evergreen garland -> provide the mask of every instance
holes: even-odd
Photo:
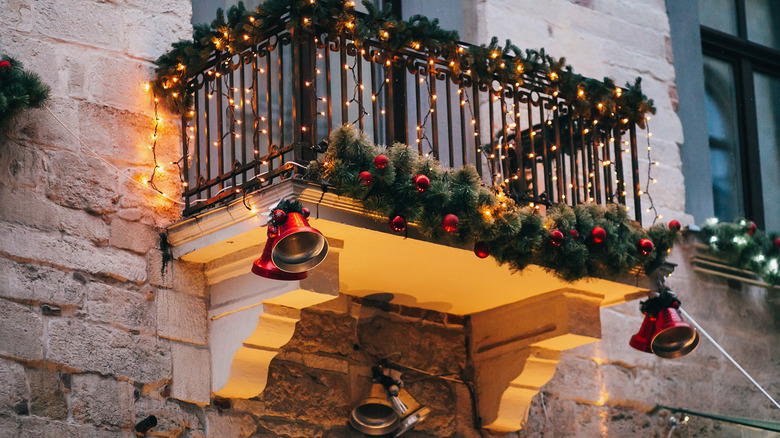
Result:
[[[767,283],[773,286],[780,286],[780,237],[777,233],[769,234],[757,229],[754,223],[745,219],[738,219],[733,222],[721,222],[714,218],[709,218],[702,227],[700,236],[708,246],[708,253],[734,267],[754,272]]]
[[[461,46],[457,32],[441,29],[437,20],[418,15],[404,21],[391,15],[389,5],[380,11],[367,1],[363,1],[368,14],[357,13],[351,0],[265,0],[253,11],[247,11],[242,2],[230,8],[226,14],[220,9],[211,25],[202,24],[194,26],[192,40],[175,42],[172,49],[157,60],[156,78],[153,82],[154,91],[172,110],[184,115],[192,105],[193,91],[188,81],[207,67],[210,59],[225,59],[260,43],[286,23],[287,29],[305,29],[332,39],[343,37],[353,40],[359,48],[367,40],[375,41],[390,50],[411,49],[446,59],[455,76],[466,70],[475,81],[489,83],[496,77],[503,83],[521,85],[529,89],[559,96],[574,108],[574,116],[582,115],[611,125],[634,123],[644,128],[647,114],[655,114],[654,102],[642,93],[640,78],[620,89],[610,77],[600,81],[573,72],[563,58],[555,60],[542,49],[522,51],[508,40],[502,47],[495,36],[489,45]]]
[[[533,208],[517,205],[501,191],[494,192],[487,188],[471,164],[456,170],[443,169],[435,160],[420,157],[417,152],[400,143],[384,148],[375,146],[349,126],[343,126],[333,131],[326,151],[318,160],[310,162],[306,174],[308,179],[317,182],[327,181],[337,194],[350,197],[361,202],[366,210],[388,218],[401,216],[409,223],[416,222],[421,232],[431,240],[460,244],[482,242],[499,264],[506,264],[514,271],[520,271],[530,264],[538,265],[568,282],[587,277],[611,278],[641,268],[648,274],[660,266],[678,238],[677,228],[657,224],[646,230],[630,219],[624,207],[614,204],[604,207],[590,203],[573,207],[562,204],[552,207],[544,217]],[[441,224],[446,214],[455,214],[459,219],[459,226],[455,232],[446,232]],[[426,175],[430,182],[427,190],[419,191],[413,178],[418,175]],[[606,239],[599,244],[591,235],[596,227],[604,228]],[[654,246],[649,253],[643,254],[639,246],[641,239],[650,239]],[[379,154],[387,157],[387,165],[380,168],[374,161]],[[555,241],[553,234],[557,229],[565,237],[560,241]],[[370,172],[370,177],[361,178],[361,172]]]
[[[49,95],[49,87],[41,82],[40,78],[34,73],[24,70],[22,63],[9,56],[3,55],[0,59],[0,131],[4,130],[12,118],[25,109],[41,107]]]

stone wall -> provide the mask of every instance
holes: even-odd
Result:
[[[434,409],[431,417],[409,436],[478,437],[469,387],[463,322],[391,308],[382,310],[343,298],[304,311],[293,338],[272,363],[267,391],[252,400],[210,400],[208,294],[202,266],[167,260],[159,234],[180,216],[180,207],[125,178],[122,173],[140,180],[152,173],[153,161],[150,149],[154,118],[152,98],[140,86],[152,76],[153,60],[175,40],[189,37],[190,1],[8,0],[0,6],[0,51],[20,60],[53,87],[48,109],[26,112],[0,140],[0,436],[130,437],[135,424],[153,414],[160,422],[151,432],[155,436],[274,437],[354,436],[346,424],[348,411],[368,386],[369,367],[381,356],[409,367],[404,376],[411,394]],[[698,351],[682,359],[667,361],[631,350],[626,343],[642,322],[635,302],[602,311],[603,341],[564,353],[555,376],[537,398],[522,436],[666,436],[669,416],[652,408],[659,403],[707,412],[776,419],[770,405],[704,339]],[[660,114],[652,121],[654,156],[661,159],[658,188],[652,192],[665,218],[686,219],[678,148],[683,140],[675,109],[675,95],[665,10],[662,0],[553,0],[547,1],[473,0],[479,43],[495,34],[522,47],[544,47],[557,56],[566,56],[577,71],[595,77],[612,76],[620,82],[643,76],[646,93],[655,99]],[[774,373],[780,363],[777,295],[693,273],[682,247],[674,255],[680,266],[669,282],[691,312],[772,394],[780,394],[780,383]],[[164,170],[154,181],[174,199],[180,189],[176,172],[164,164],[179,159],[179,125],[164,113],[156,152]],[[677,430],[691,436],[747,436],[745,431],[717,422],[694,419]]]

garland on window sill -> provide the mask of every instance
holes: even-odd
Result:
[[[755,223],[745,219],[738,219],[733,222],[721,222],[714,217],[706,220],[701,229],[701,238],[708,246],[708,253],[734,267],[754,272],[767,283],[775,287],[780,285],[780,237],[777,233],[769,234],[757,229]]]
[[[438,20],[416,15],[407,20],[401,20],[391,14],[389,5],[380,11],[369,2],[363,1],[368,13],[364,14],[354,11],[354,1],[336,0],[266,0],[253,11],[247,11],[242,2],[229,9],[226,16],[220,8],[213,23],[194,26],[193,40],[174,43],[172,49],[157,60],[156,78],[153,83],[154,90],[172,110],[183,115],[191,109],[193,92],[188,81],[206,68],[213,54],[218,60],[237,54],[264,41],[283,22],[290,29],[304,29],[331,39],[342,37],[353,40],[358,47],[369,40],[378,42],[389,50],[410,49],[445,59],[454,75],[466,72],[476,82],[490,83],[496,77],[503,83],[522,86],[561,98],[573,107],[574,113],[614,125],[634,123],[644,128],[647,114],[655,114],[654,102],[642,93],[640,78],[620,89],[610,77],[601,81],[576,74],[563,58],[556,59],[545,53],[544,49],[522,51],[508,40],[502,47],[495,36],[489,45],[467,46],[460,44],[457,32],[440,29]]]
[[[348,125],[333,131],[326,153],[317,160],[310,163],[306,173],[308,179],[317,182],[327,181],[337,194],[359,200],[366,210],[389,218],[391,230],[402,231],[408,222],[415,222],[425,236],[436,241],[462,244],[473,242],[476,255],[481,258],[491,255],[501,264],[506,264],[514,271],[520,271],[530,264],[538,265],[567,282],[588,277],[608,278],[626,274],[638,268],[649,273],[660,267],[678,238],[679,224],[675,220],[669,226],[658,224],[646,230],[628,218],[625,208],[614,204],[604,207],[590,203],[571,207],[561,204],[549,209],[544,217],[535,209],[517,205],[500,191],[493,192],[484,185],[475,168],[469,165],[456,170],[446,170],[433,160],[420,157],[417,152],[398,142],[387,149],[378,148]]]
[[[39,76],[34,73],[24,70],[22,63],[8,56],[0,56],[0,131],[4,130],[13,117],[17,115],[22,111],[29,108],[41,108],[49,95],[49,87],[40,81]]]

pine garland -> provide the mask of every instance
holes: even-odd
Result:
[[[600,81],[576,74],[563,58],[556,59],[545,53],[544,49],[522,51],[508,40],[502,47],[495,36],[487,46],[461,46],[457,32],[441,29],[438,20],[416,15],[405,21],[391,15],[389,5],[379,11],[370,2],[363,0],[368,13],[362,14],[353,10],[354,2],[343,0],[265,0],[253,11],[247,11],[242,2],[228,10],[227,15],[220,9],[215,20],[209,25],[203,24],[194,26],[192,41],[175,42],[172,49],[157,60],[156,78],[153,83],[155,93],[162,98],[168,107],[180,114],[185,114],[192,107],[193,90],[190,79],[207,67],[210,59],[225,59],[262,42],[286,23],[287,28],[299,30],[304,29],[332,39],[343,37],[350,39],[359,47],[369,40],[378,42],[389,50],[410,49],[446,59],[454,75],[467,71],[475,82],[490,83],[496,76],[502,83],[522,85],[528,89],[559,96],[574,108],[574,116],[582,115],[612,125],[634,123],[644,128],[647,114],[655,114],[654,102],[642,93],[641,77],[619,89],[610,77]]]
[[[41,107],[48,97],[50,88],[42,82],[37,74],[24,70],[22,63],[9,56],[3,55],[0,59],[0,131],[4,130],[13,117],[25,109]]]
[[[494,192],[487,188],[471,164],[456,170],[446,170],[434,160],[420,157],[417,152],[400,143],[384,148],[375,146],[350,126],[342,126],[331,133],[327,151],[317,160],[310,163],[306,173],[307,179],[321,183],[325,180],[337,193],[360,201],[366,210],[388,218],[402,216],[408,223],[415,222],[423,234],[434,241],[464,244],[472,242],[484,245],[499,264],[506,264],[514,271],[521,271],[530,264],[538,265],[568,282],[587,277],[611,278],[641,268],[648,274],[661,266],[678,237],[677,228],[658,224],[646,230],[630,219],[622,206],[611,204],[606,207],[590,204],[572,207],[562,204],[551,207],[544,218],[536,209],[517,205],[501,191]],[[455,214],[459,220],[459,226],[455,232],[446,232],[442,225],[447,214]],[[414,179],[418,175],[426,175],[430,183],[426,190],[419,191]],[[650,239],[654,245],[647,254],[643,253],[639,243],[643,239]],[[599,243],[592,235],[597,226],[605,230],[605,239]],[[379,154],[387,158],[386,166],[378,167],[374,161]],[[560,231],[564,238],[557,241],[553,233]]]
[[[773,286],[780,286],[780,236],[776,233],[769,234],[757,229],[755,223],[745,219],[738,219],[733,222],[721,222],[714,218],[709,218],[701,229],[701,238],[708,246],[709,254],[737,268],[754,272],[767,283]]]

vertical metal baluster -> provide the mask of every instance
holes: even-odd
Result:
[[[519,107],[520,109],[520,96],[521,90],[517,87],[513,93],[513,97],[515,112],[513,120],[515,126],[514,130],[515,134],[515,152],[517,169],[515,171],[515,176],[517,176],[520,190],[518,194],[519,198],[523,199],[527,197],[527,191],[529,182],[526,178],[525,167],[526,160],[521,133]]]
[[[623,166],[622,150],[620,144],[621,133],[618,127],[612,127],[612,140],[613,144],[617,177],[616,190],[618,195],[619,203],[625,206],[625,198],[626,194],[625,185],[625,178]]]
[[[578,116],[578,124],[577,131],[575,135],[579,135],[579,142],[583,157],[582,166],[583,164],[583,178],[585,198],[583,199],[587,202],[591,202],[595,200],[594,187],[594,180],[592,174],[592,158],[590,149],[586,141],[585,135],[583,131],[584,121],[583,116]]]
[[[465,96],[466,90],[459,83],[458,86],[460,91],[461,92],[457,94],[459,99],[458,104],[460,117],[461,131],[461,145],[462,163],[464,166],[468,163],[468,159],[467,146],[469,142],[466,131],[465,108],[465,104],[461,103],[465,101]]]
[[[217,118],[216,122],[217,130],[217,164],[215,177],[218,183],[217,187],[218,191],[224,188],[223,182],[220,178],[223,171],[223,148],[224,138],[223,115],[223,106],[222,101],[224,97],[222,90],[222,81],[221,77],[215,78],[216,86],[216,114]],[[221,69],[222,60],[216,66]]]
[[[253,47],[252,72],[252,86],[254,102],[253,111],[253,138],[252,153],[251,157],[254,164],[254,176],[255,176],[261,173],[259,166],[260,146],[260,134],[261,130],[260,125],[261,121],[259,117],[260,105],[260,100],[259,83],[260,79],[259,74],[259,57],[257,47]]]
[[[479,107],[480,109],[479,100],[479,86],[477,82],[472,82],[472,98],[471,102],[474,114],[474,122],[473,127],[476,135],[474,136],[475,142],[475,165],[481,178],[483,176],[482,161],[481,132],[480,128],[481,124],[480,115]]]
[[[527,92],[528,133],[530,162],[531,169],[533,202],[539,202],[539,181],[537,168],[536,141],[533,119],[533,105],[531,92]]]
[[[328,41],[325,41],[324,56],[325,61],[326,83],[326,102],[325,100],[326,107],[327,129],[328,138],[333,130],[332,95],[331,84],[332,78],[331,74],[330,45]]]
[[[449,163],[449,168],[455,168],[454,154],[453,135],[452,127],[453,123],[451,104],[452,104],[451,95],[451,90],[452,84],[449,79],[448,73],[445,77],[444,84],[446,92],[445,100],[447,112],[448,153]]]
[[[545,118],[543,97],[539,96],[539,112],[540,120],[539,124],[540,128],[540,137],[544,175],[545,193],[547,194],[547,200],[551,202],[553,201],[552,169],[550,155],[548,152],[547,141],[547,136],[545,126],[546,121]]]
[[[273,111],[272,92],[273,88],[272,73],[272,59],[271,59],[274,47],[269,46],[266,56],[266,88],[267,86],[266,101],[267,109],[266,107],[267,147],[267,154],[270,154],[273,148]],[[266,163],[269,172],[274,168],[273,159],[268,159]]]
[[[563,155],[561,142],[559,112],[555,101],[550,102],[557,107],[553,111],[553,126],[555,138],[555,164],[557,188],[557,202],[562,203],[566,203],[565,177],[566,165]]]
[[[499,92],[501,115],[501,135],[498,137],[503,139],[498,145],[500,149],[497,148],[499,164],[502,170],[502,179],[500,184],[504,184],[504,181],[509,180],[508,155],[507,127],[506,120],[507,108],[504,96],[504,87],[503,85]]]
[[[422,136],[422,131],[424,127],[422,125],[421,111],[420,80],[420,75],[418,70],[415,74],[415,96],[416,122],[416,142],[418,146],[418,151],[421,155],[423,153]]]
[[[240,86],[241,106],[242,110],[240,115],[241,127],[241,152],[239,161],[243,164],[245,164],[251,160],[251,155],[248,154],[247,147],[247,125],[246,121],[247,107],[249,105],[251,109],[251,103],[247,105],[246,86],[246,65],[241,56],[240,60],[241,64],[238,70],[240,73]],[[243,172],[242,184],[247,181],[246,172]]]
[[[204,71],[203,80],[203,85],[202,92],[197,89],[194,100],[195,104],[195,129],[193,149],[193,159],[192,166],[195,170],[195,178],[190,182],[192,190],[199,189],[198,184],[201,178],[201,159],[200,150],[204,142],[207,146],[209,143],[207,127],[208,123],[207,115],[208,101],[207,103],[208,85],[207,76]],[[201,122],[201,111],[199,103],[199,99],[202,95],[204,101],[203,120]],[[194,192],[196,198],[199,198],[199,191]],[[200,139],[202,135],[203,140]]]
[[[569,145],[570,157],[570,165],[571,173],[570,177],[571,191],[571,205],[576,205],[581,202],[579,176],[579,151],[575,144],[573,125],[573,108],[569,107],[567,111]],[[560,101],[558,105],[562,104]]]
[[[609,134],[607,130],[603,135],[601,139],[600,148],[602,152],[603,161],[602,165],[604,178],[605,204],[614,203],[613,192],[613,180],[612,175],[611,154],[609,148]]]
[[[279,148],[285,148],[285,127],[284,116],[285,112],[284,103],[284,47],[280,41],[277,52],[278,60],[278,85],[279,89],[278,94],[278,105],[279,117],[278,115],[279,122],[278,126],[279,130]],[[284,163],[284,155],[280,153],[279,162],[280,168]]]
[[[364,88],[363,79],[363,59],[361,55],[361,52],[357,52],[355,56],[356,58],[356,63],[358,83],[357,85],[358,97],[358,124],[360,131],[364,130],[364,119],[363,92]]]
[[[631,151],[632,171],[632,175],[634,190],[634,198],[635,218],[641,225],[642,221],[642,211],[640,195],[641,189],[639,177],[638,156],[638,148],[636,136],[636,124],[631,123],[629,130]]]
[[[230,136],[230,159],[228,165],[225,167],[224,172],[229,172],[231,176],[231,185],[235,190],[236,184],[236,175],[234,171],[234,165],[236,158],[236,144],[235,140],[236,118],[236,112],[235,105],[236,107],[234,88],[235,88],[234,75],[235,71],[228,70],[228,79],[229,89],[228,91],[229,99],[233,99],[233,104],[230,109],[232,116],[229,122],[231,124],[229,136]],[[230,106],[230,101],[227,102]]]
[[[346,46],[347,42],[345,38],[342,37],[340,43],[340,73],[341,109],[342,116],[341,125],[350,123],[347,102],[348,104],[347,91],[347,74],[346,76],[347,69]]]
[[[598,138],[597,133],[594,132],[588,136],[589,140],[588,141],[592,154],[592,172],[594,176],[595,184],[594,182],[595,202],[602,205],[602,190],[600,178],[601,168],[601,160],[599,156],[599,149],[597,144]],[[589,123],[583,126],[590,126]]]
[[[374,62],[377,56],[372,56],[372,60],[369,65],[370,67],[370,78],[371,84],[370,88],[372,103],[373,140],[375,144],[379,144],[379,111],[378,106],[380,97],[376,93],[377,88],[376,83],[376,71],[379,65]],[[381,58],[379,60],[381,63]]]
[[[431,111],[432,147],[432,154],[435,159],[440,159],[438,139],[439,135],[438,124],[438,101],[436,81],[435,65],[432,65],[430,72],[430,80],[431,87],[429,92],[431,95],[429,98],[430,106],[429,111]]]
[[[188,210],[190,206],[189,198],[186,194],[188,190],[189,179],[188,158],[189,153],[188,148],[189,139],[187,129],[187,116],[181,116],[181,132],[183,157],[181,162],[183,163],[182,176],[184,182],[184,186],[182,191],[182,195],[184,198],[185,210]]]
[[[494,107],[495,97],[492,88],[488,85],[488,112],[489,134],[489,140],[491,148],[489,159],[489,166],[491,174],[490,176],[491,180],[491,186],[496,185],[496,174],[499,173],[500,168],[496,167],[496,162],[500,155],[499,149],[497,143],[497,138],[495,135]],[[499,165],[500,167],[500,160]]]

